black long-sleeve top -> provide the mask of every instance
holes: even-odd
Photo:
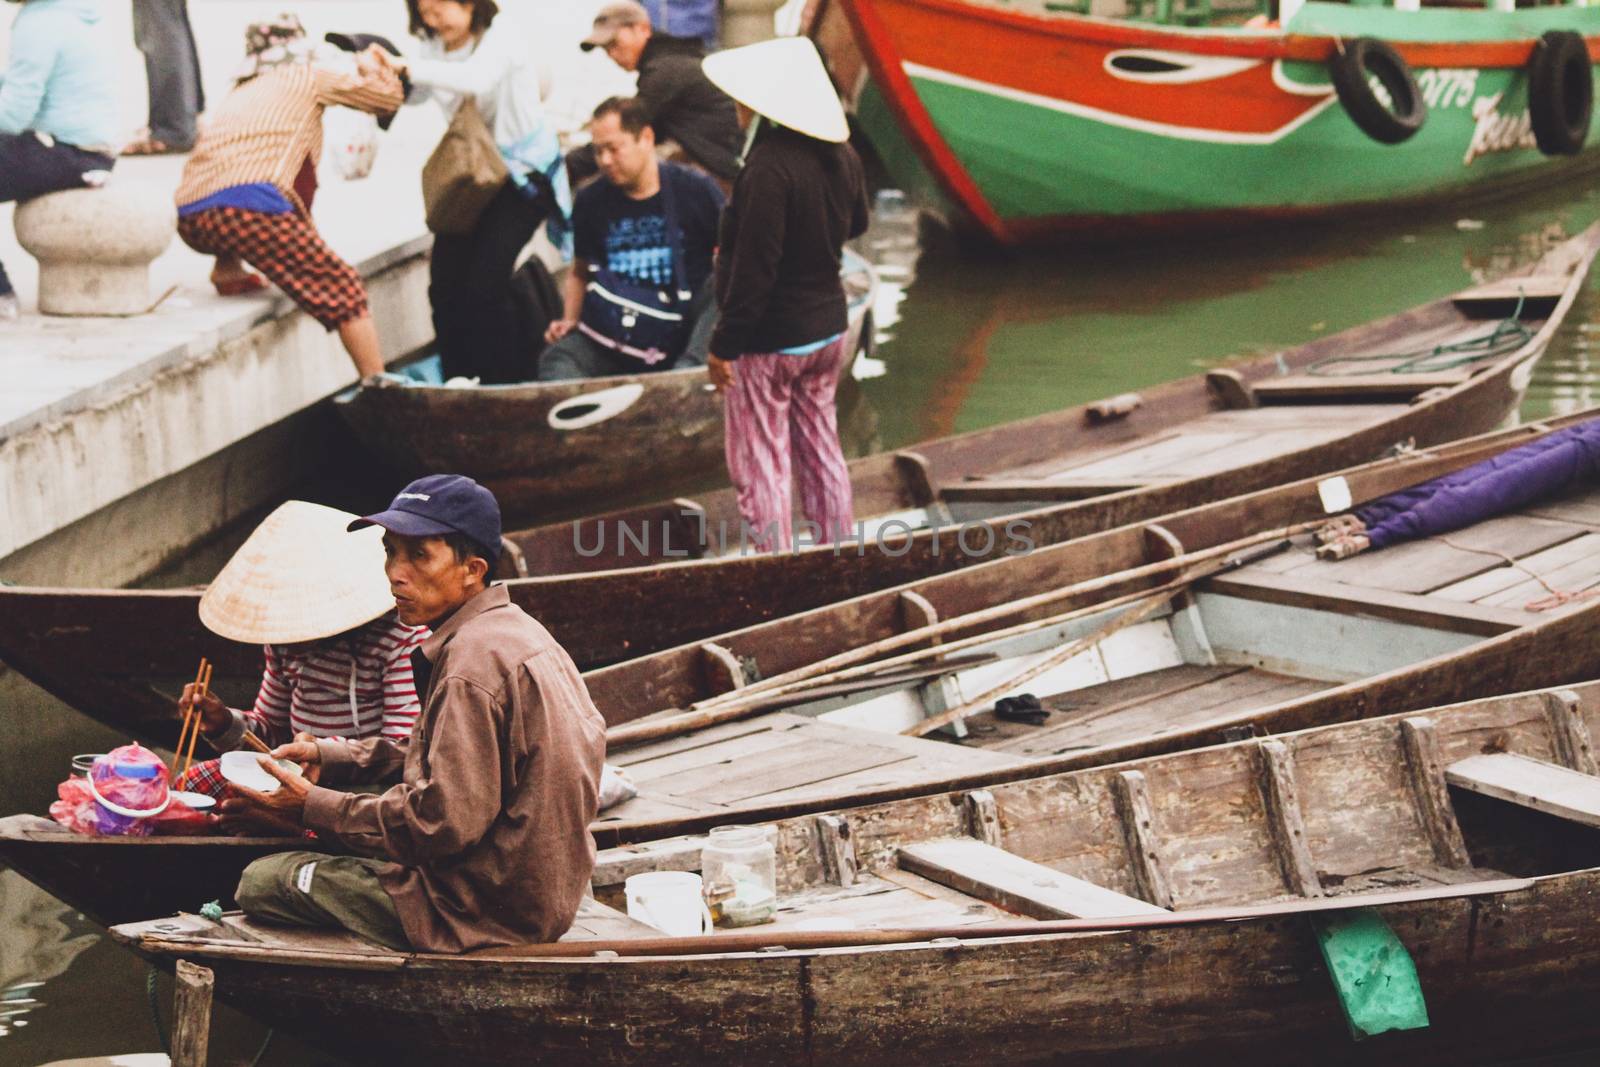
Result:
[[[864,232],[869,219],[862,163],[848,144],[831,144],[771,125],[760,133],[735,184],[722,220],[716,266],[716,293],[720,317],[709,348],[716,357],[731,361],[746,353],[768,353],[825,339],[847,328],[847,304],[840,277],[843,242]]]

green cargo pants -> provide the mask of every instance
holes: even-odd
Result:
[[[271,855],[254,861],[245,868],[235,897],[246,916],[283,924],[344,929],[362,939],[397,951],[412,951],[393,902],[378,880],[377,872],[388,864],[381,860],[301,851]]]

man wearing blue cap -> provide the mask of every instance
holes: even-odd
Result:
[[[251,917],[300,925],[340,927],[389,948],[448,953],[560,937],[570,926],[589,882],[596,850],[587,826],[596,813],[606,728],[570,658],[540,624],[511,602],[505,587],[487,584],[500,544],[500,508],[490,492],[462,475],[435,475],[412,482],[384,511],[353,522],[350,529],[376,524],[385,530],[386,570],[401,621],[434,630],[413,660],[423,710],[408,746],[382,739],[297,741],[273,751],[304,766],[305,777],[288,774],[264,758],[261,763],[282,785],[270,795],[233,787],[272,816],[289,817],[361,855],[338,857],[300,851],[260,859],[245,869],[236,898]],[[345,792],[325,787],[394,779],[400,782],[377,796]]]

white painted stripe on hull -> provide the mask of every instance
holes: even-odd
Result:
[[[903,61],[902,65],[909,77],[930,80],[1034,107],[1140,132],[1184,141],[1244,145],[1270,145],[1280,141],[1337,101],[1330,89],[1324,99],[1278,130],[1263,134],[1239,133],[1177,126],[1135,118],[983,81],[909,61]],[[1278,67],[1282,61],[1274,61],[1274,81],[1282,85]]]

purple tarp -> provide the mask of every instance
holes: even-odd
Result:
[[[1587,484],[1600,484],[1600,417],[1550,434],[1470,467],[1386,496],[1355,509],[1355,514],[1365,523],[1372,548],[1453,531]]]

